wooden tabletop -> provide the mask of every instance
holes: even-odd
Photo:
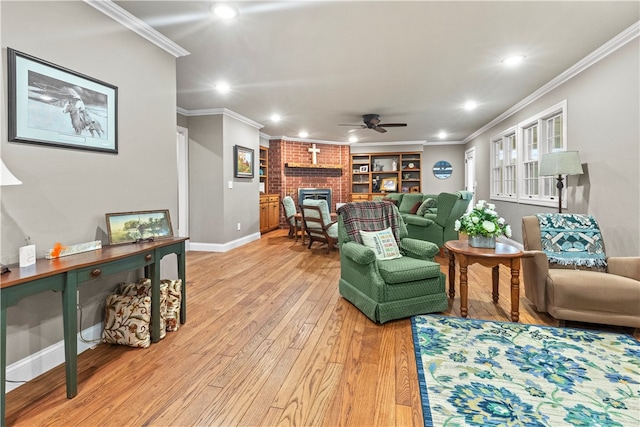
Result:
[[[13,286],[32,280],[36,277],[46,277],[80,268],[89,266],[100,263],[107,259],[114,260],[127,257],[136,253],[140,253],[160,247],[187,240],[189,238],[181,237],[172,237],[174,238],[158,239],[152,242],[145,242],[133,244],[111,245],[104,246],[100,249],[62,257],[53,259],[48,259],[42,258],[37,260],[35,264],[28,267],[20,268],[18,264],[9,265],[11,272],[0,275],[0,288],[7,288]]]
[[[455,253],[459,253],[470,256],[491,257],[507,258],[516,257],[521,257],[524,253],[517,248],[504,243],[496,242],[496,248],[478,248],[470,246],[467,240],[452,240],[445,243],[445,247]]]

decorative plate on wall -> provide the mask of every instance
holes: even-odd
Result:
[[[450,177],[452,173],[452,165],[447,161],[438,161],[434,164],[433,169],[434,176],[439,179],[446,179]]]

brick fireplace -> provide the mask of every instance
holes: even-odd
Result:
[[[350,164],[350,151],[348,145],[314,143],[320,151],[316,153],[317,161],[315,166],[312,162],[312,153],[308,150],[313,147],[312,143],[287,140],[270,140],[269,147],[268,194],[278,194],[282,197],[291,196],[296,204],[300,204],[299,195],[299,189],[331,189],[331,202],[330,211],[335,212],[335,203],[345,203],[349,201],[350,177],[348,173]]]

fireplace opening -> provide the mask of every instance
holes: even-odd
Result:
[[[326,200],[330,211],[333,211],[332,206],[332,189],[310,188],[298,188],[298,201],[301,206],[303,204],[303,200],[307,199],[322,200]]]

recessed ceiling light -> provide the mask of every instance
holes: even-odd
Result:
[[[514,55],[504,59],[502,62],[505,65],[510,66],[514,66],[519,64],[525,59],[525,55]]]
[[[215,84],[214,87],[219,93],[227,93],[230,91],[231,87],[228,83],[224,82],[219,82]]]
[[[220,18],[225,19],[232,19],[238,16],[239,12],[236,8],[230,5],[226,4],[214,4],[211,8],[214,15]]]
[[[474,101],[470,101],[472,100],[468,101],[464,104],[464,109],[468,111],[475,110],[473,109],[477,108],[477,103]]]
[[[302,132],[299,132],[298,136],[302,138],[305,138],[309,136],[308,132],[304,131],[300,131]]]
[[[358,138],[356,136],[353,136],[349,137],[349,142],[356,143],[354,142],[358,142]]]
[[[443,131],[441,131],[440,133],[439,131],[438,137],[441,139],[443,139],[447,137],[447,133]]]
[[[272,114],[270,118],[271,121],[275,122],[279,122],[281,120],[281,116],[278,114]]]

